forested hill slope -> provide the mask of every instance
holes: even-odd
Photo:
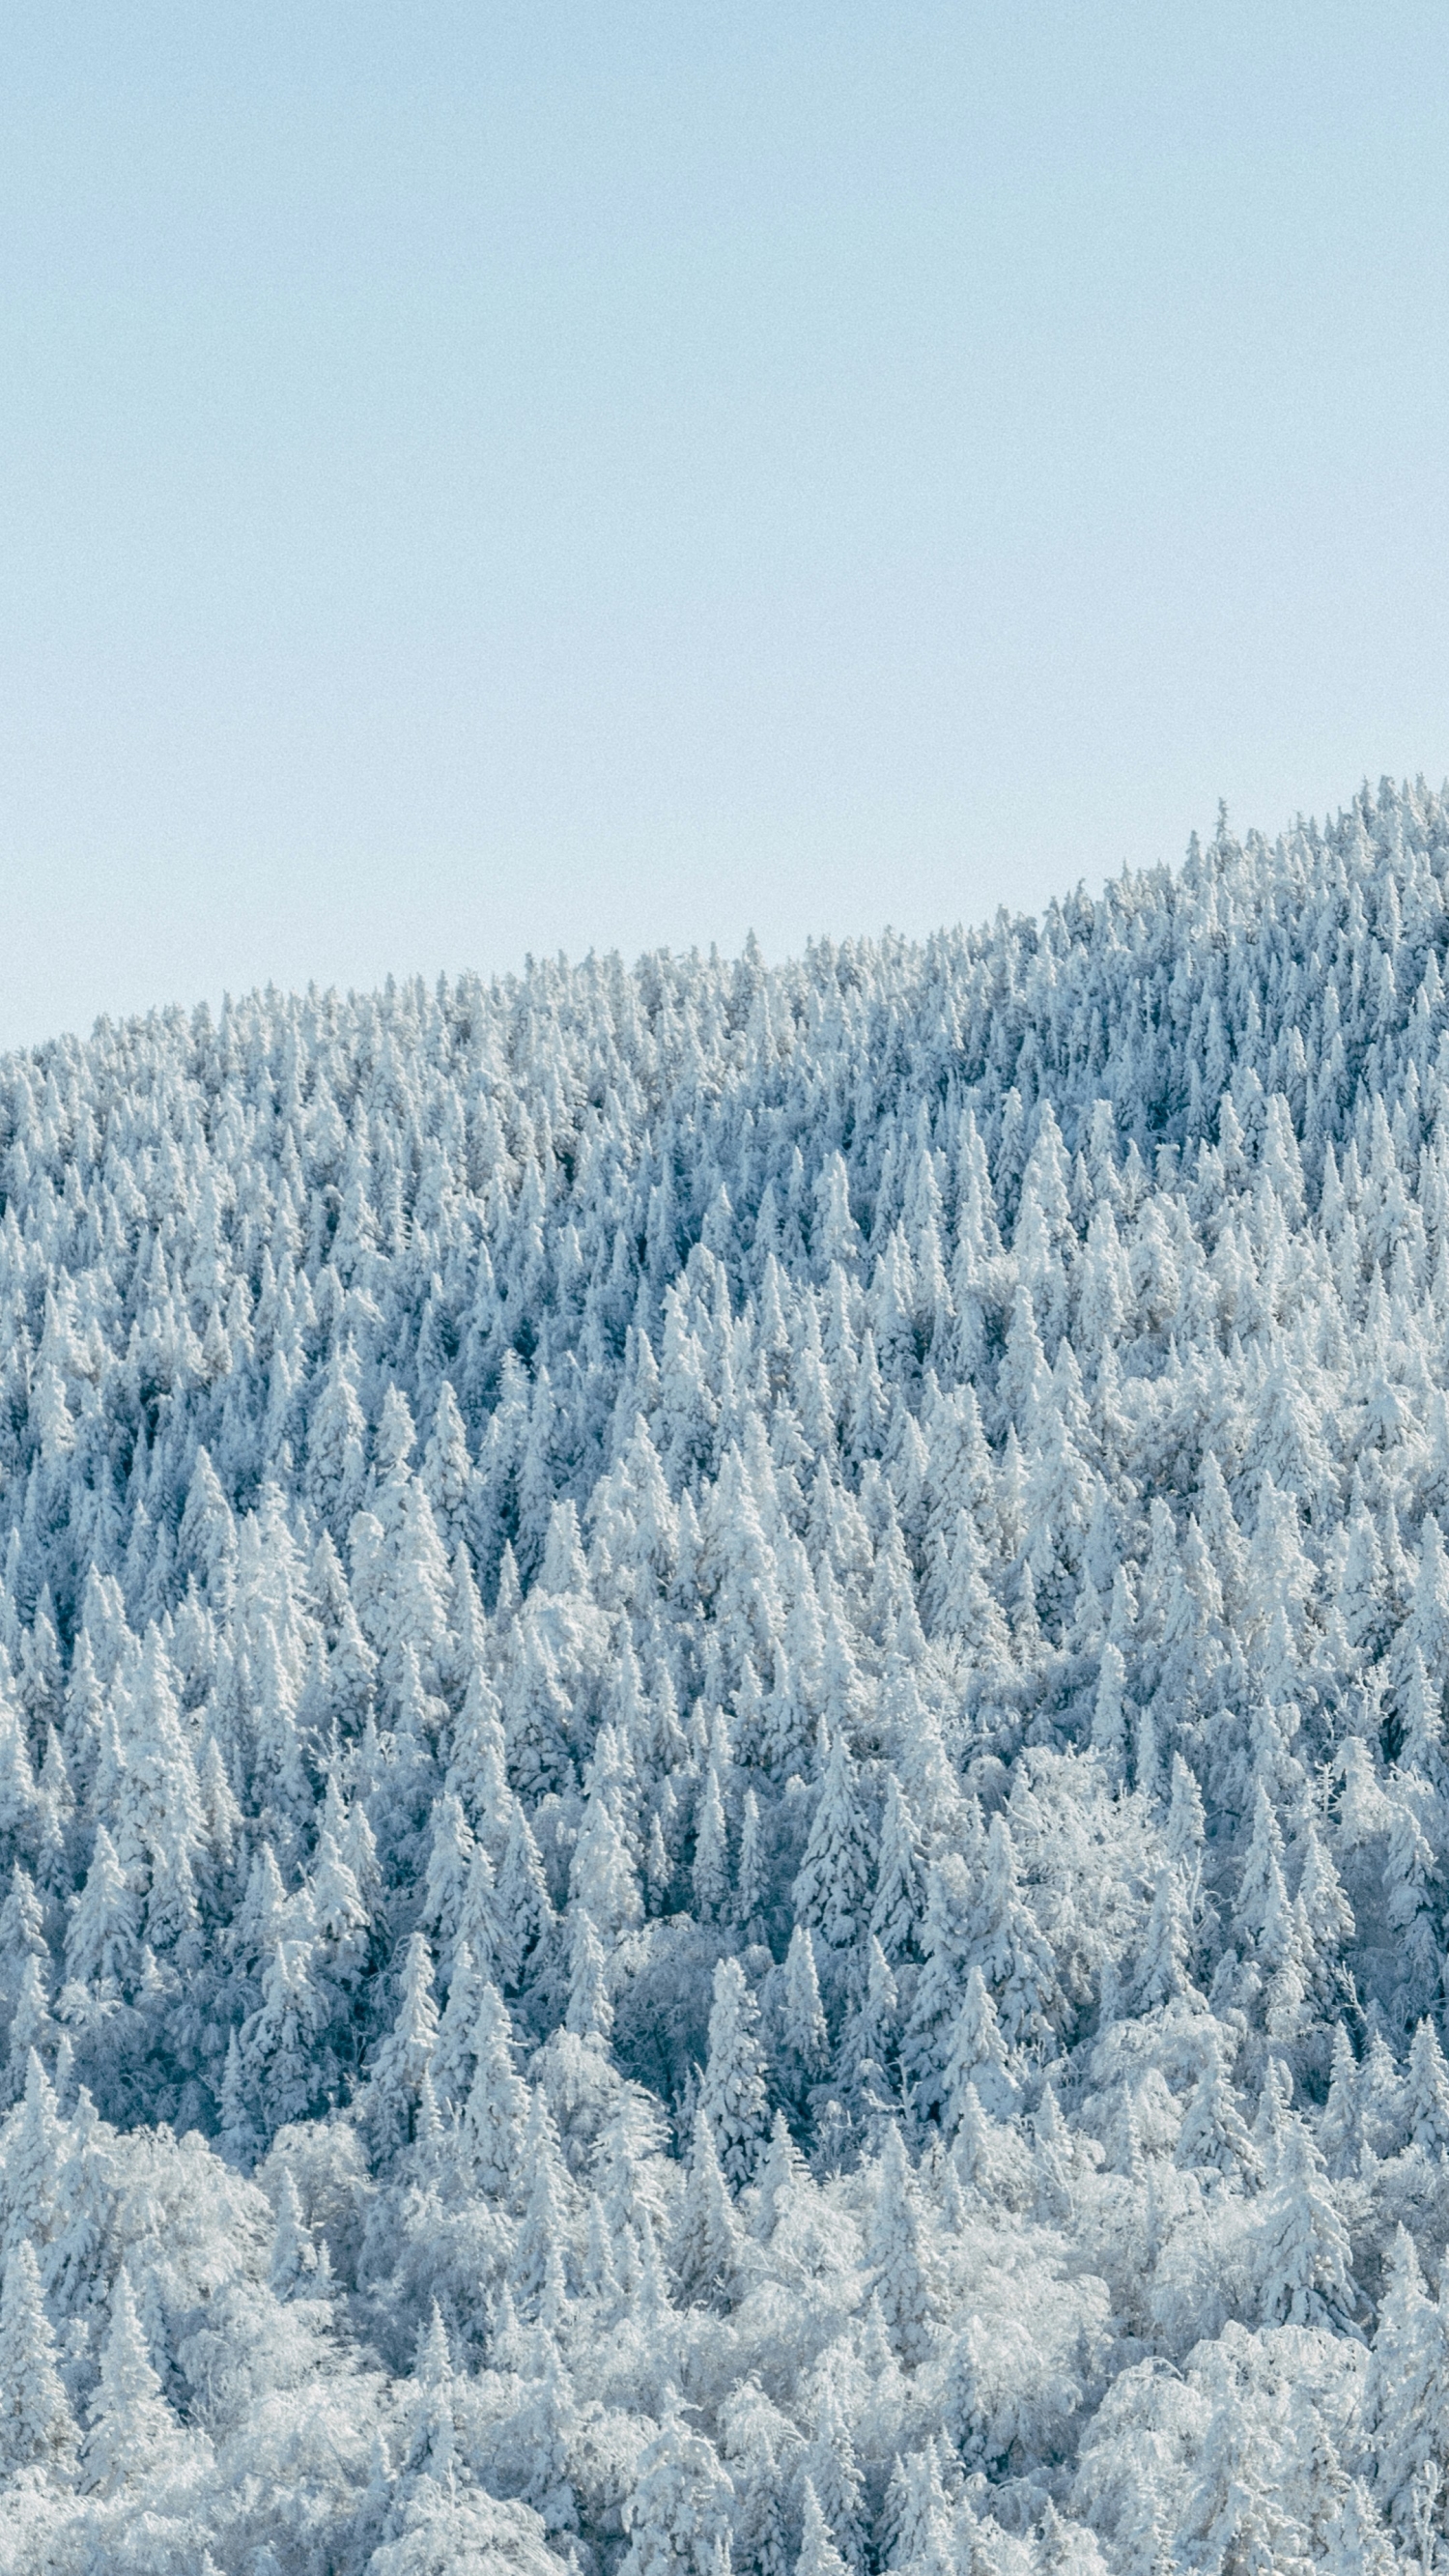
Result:
[[[266,996],[98,1031],[0,1061],[0,2232],[0,2567],[198,2576],[1010,2576],[1430,2565],[1449,2450],[1449,2070],[1442,2050],[1449,1913],[1449,801],[1384,786],[1324,830],[1193,850],[1186,866],[970,936],[816,948],[794,965],[658,957],[357,999]]]

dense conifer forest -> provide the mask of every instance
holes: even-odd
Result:
[[[1384,784],[1326,828],[1191,848],[1187,862],[971,935],[816,947],[791,965],[661,955],[357,997],[264,995],[112,1026],[0,1060],[0,2566],[33,2576],[1076,2576],[1426,2569],[1449,2550],[1449,2071],[1444,2052],[1449,1916],[1449,799]]]

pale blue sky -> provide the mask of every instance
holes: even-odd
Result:
[[[1337,805],[1365,774],[1449,770],[1449,11],[1434,5],[812,5],[809,0],[439,6],[16,0],[0,60],[0,1044],[226,986],[519,965],[527,951],[760,939],[777,956],[816,932],[919,931],[1179,853],[1224,797],[1242,825]]]

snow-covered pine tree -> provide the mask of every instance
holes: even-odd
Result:
[[[21,2238],[7,2255],[0,2301],[0,2460],[5,2475],[63,2479],[73,2468],[78,2436],[66,2389],[59,2372],[57,2342],[45,2310],[35,2251],[28,2238]]]
[[[768,2126],[768,2095],[763,2054],[756,2036],[760,2014],[738,1961],[725,1958],[715,1968],[708,2034],[708,2054],[699,2094],[700,2107],[711,2129],[722,2172],[733,2188],[750,2181]]]

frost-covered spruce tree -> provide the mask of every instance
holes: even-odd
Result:
[[[433,1988],[433,1961],[423,1933],[415,1931],[409,1941],[402,1969],[401,1992],[396,2018],[376,2054],[367,2089],[368,2120],[384,2149],[404,2142],[413,2136],[422,2085],[436,2045],[439,2019]]]
[[[526,2196],[509,2269],[510,2285],[519,2314],[529,2317],[538,2315],[551,2293],[556,2275],[561,2281],[566,2271],[571,2227],[571,2192],[555,2127],[542,2095],[536,2093],[520,2148],[519,2180]]]
[[[708,2034],[708,2056],[700,2088],[699,2104],[712,2133],[722,2173],[734,2188],[751,2179],[768,2126],[768,2095],[764,2057],[756,2035],[760,2013],[737,1960],[725,1958],[715,1968]]]
[[[1017,2095],[1010,2076],[1008,2055],[996,2011],[978,1965],[970,1971],[962,2001],[952,2025],[942,2079],[944,2126],[953,2133],[965,2114],[970,2091],[996,2116],[1006,2116],[1016,2107]]]
[[[73,2467],[78,2435],[66,2390],[58,2371],[56,2339],[45,2310],[36,2255],[30,2240],[22,2238],[7,2255],[0,2301],[0,2459],[7,2477],[22,2473],[51,2478],[63,2478]]]
[[[732,2487],[710,2440],[685,2425],[676,2392],[671,2391],[672,2406],[661,2426],[642,2451],[622,2516],[630,2541],[622,2564],[628,2576],[729,2576]]]
[[[843,1730],[838,1727],[825,1756],[821,1787],[802,1863],[792,1887],[792,1902],[797,1921],[817,1930],[832,1949],[846,1947],[858,1938],[867,1910],[873,1860],[865,1817],[855,1788],[854,1771]]]
[[[866,2558],[865,2489],[849,2424],[833,2373],[822,2371],[817,2388],[811,2439],[805,2454],[805,2471],[817,2498],[825,2529],[849,2568],[860,2569]]]
[[[1015,1847],[1005,1817],[994,1817],[988,1838],[983,1883],[973,1906],[968,1938],[973,1965],[979,1969],[994,2004],[1002,2032],[1009,2046],[1037,2048],[1048,2042],[1059,2006],[1053,1956],[1019,1887]]]
[[[491,2196],[502,2196],[515,2187],[527,2114],[527,2090],[514,2069],[512,2039],[506,2007],[496,1988],[485,1981],[479,1993],[469,2047],[474,2069],[460,2113],[460,2146],[475,2189]]]
[[[1409,2523],[1414,2479],[1427,2459],[1432,2438],[1433,2400],[1446,2368],[1444,2322],[1438,2303],[1428,2294],[1412,2238],[1401,2228],[1388,2249],[1384,2285],[1362,2413],[1363,2439],[1372,2463],[1375,2495],[1383,2511],[1401,2530]]]
[[[569,1929],[569,1967],[568,2000],[565,2022],[570,2034],[601,2049],[606,2046],[613,2027],[614,2008],[605,1949],[589,1911],[580,1904],[574,1911]]]
[[[887,1780],[874,1895],[869,1926],[889,1961],[900,1960],[915,1944],[924,1907],[924,1891],[918,1833],[899,1781],[893,1772]]]
[[[690,2169],[684,2192],[673,2264],[685,2302],[729,2305],[739,2277],[740,2239],[708,2115],[702,2104],[696,2111],[691,2147]]]
[[[801,2544],[796,2563],[796,2576],[843,2576],[847,2563],[831,2536],[812,2482],[807,2476],[802,2485],[802,2529]]]
[[[107,2496],[127,2487],[134,2491],[176,2448],[180,2432],[165,2401],[138,2312],[127,2268],[123,2265],[118,2274],[101,2351],[99,2383],[89,2403],[89,2425],[81,2464],[85,2482]]]
[[[728,1862],[728,1827],[717,1767],[713,1761],[707,1770],[695,1817],[695,1851],[691,1874],[695,1911],[702,1920],[716,1919],[724,1911],[729,1891]]]
[[[1410,2047],[1407,2074],[1407,2107],[1411,2143],[1435,2159],[1449,2151],[1449,2070],[1432,2024],[1426,2017],[1417,2024]]]
[[[828,2034],[815,1960],[813,1935],[807,1924],[796,1922],[785,1963],[781,2026],[786,2049],[806,2080],[822,2074],[828,2062]]]
[[[511,1801],[497,1883],[498,1959],[506,1988],[517,1987],[531,1958],[543,1943],[555,1920],[548,1886],[537,1844],[521,1803]]]
[[[921,2225],[916,2207],[914,2188],[899,2129],[890,2128],[881,2158],[867,2247],[876,2275],[876,2294],[894,2346],[906,2363],[920,2363],[930,2350],[930,2297],[924,2262]]]
[[[1263,2312],[1268,2321],[1297,2324],[1347,2323],[1357,2305],[1358,2293],[1349,2268],[1349,2235],[1335,2204],[1320,2153],[1303,2119],[1291,2111],[1283,2114],[1272,2185],[1264,2205],[1258,2258]]]

